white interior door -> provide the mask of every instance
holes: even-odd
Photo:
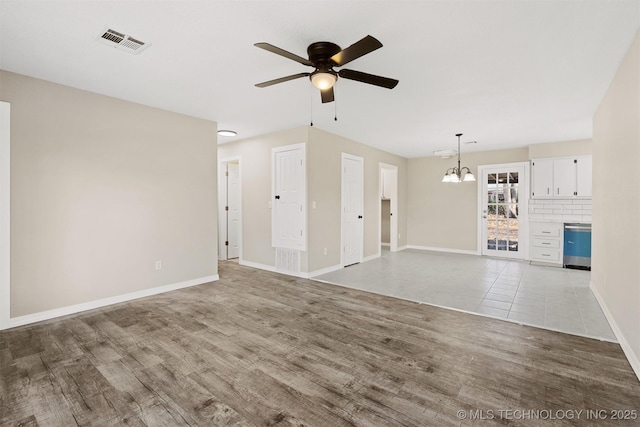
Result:
[[[306,199],[305,168],[305,150],[303,143],[292,146],[273,148],[273,180],[272,184],[273,192],[272,227],[272,246],[278,248],[284,248],[302,250],[306,250],[306,218],[305,203]]]
[[[227,239],[227,259],[239,258],[240,244],[239,236],[240,204],[240,185],[239,162],[231,162],[227,164],[227,203],[226,207]]]
[[[342,160],[342,265],[346,266],[361,262],[363,255],[364,238],[363,229],[363,198],[364,193],[363,188],[363,158],[343,153]]]
[[[519,259],[524,259],[527,239],[526,232],[527,227],[526,216],[526,200],[528,196],[528,175],[526,166],[521,164],[495,166],[481,166],[482,175],[481,220],[481,248],[481,254],[485,255]]]

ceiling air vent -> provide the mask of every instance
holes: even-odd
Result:
[[[116,31],[109,28],[106,28],[97,38],[97,40],[104,44],[129,52],[133,54],[137,54],[147,48],[150,44],[138,40],[128,35]]]

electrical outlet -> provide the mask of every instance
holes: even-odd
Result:
[[[327,255],[328,252],[326,246],[323,251],[324,255]]]
[[[155,270],[161,270],[162,268],[162,262],[161,260],[157,260],[155,263]]]

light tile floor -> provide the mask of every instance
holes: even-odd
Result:
[[[313,278],[326,282],[423,303],[456,309],[552,330],[609,341],[618,342],[590,288],[590,272],[586,271],[531,265],[527,262],[477,256],[414,250],[408,250],[392,253],[383,248],[382,257]]]

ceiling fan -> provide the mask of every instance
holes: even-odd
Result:
[[[312,43],[307,49],[308,59],[299,56],[267,43],[256,43],[254,46],[282,56],[308,66],[316,68],[313,72],[300,73],[260,83],[254,85],[261,88],[303,77],[309,77],[314,86],[321,91],[322,104],[334,101],[334,95],[333,86],[339,77],[344,78],[391,89],[398,85],[398,80],[347,69],[335,71],[333,67],[340,67],[381,47],[381,43],[374,37],[368,35],[359,41],[344,49],[333,43],[324,41]]]

